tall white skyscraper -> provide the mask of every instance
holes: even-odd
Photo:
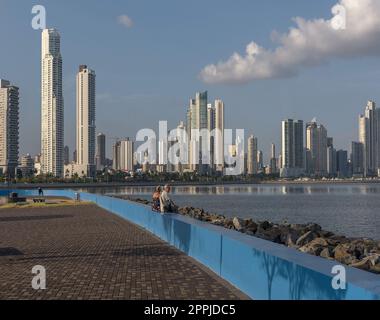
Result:
[[[257,139],[252,135],[248,138],[248,142],[247,161],[247,173],[250,175],[254,175],[258,173],[258,162],[257,155],[258,157]]]
[[[195,99],[191,99],[187,117],[188,122],[187,124],[190,142],[189,144],[190,164],[190,168],[193,172],[197,170],[201,173],[203,173],[207,170],[208,164],[203,164],[201,160],[205,157],[202,153],[202,149],[205,149],[205,143],[209,143],[209,142],[201,140],[199,134],[195,136],[193,134],[194,130],[199,130],[200,135],[202,129],[208,129],[208,95],[207,91],[196,93]]]
[[[223,101],[217,98],[214,105],[214,115],[215,119],[214,122],[214,128],[219,134],[217,133],[214,139],[214,162],[216,165],[216,171],[223,171],[224,167],[224,132],[225,128],[224,109],[225,106]]]
[[[57,30],[53,29],[45,29],[42,33],[41,70],[41,162],[41,172],[44,174],[51,174],[57,177],[63,177],[64,155],[64,104],[62,88],[62,58],[60,50],[60,36]]]
[[[178,146],[178,150],[177,154],[179,159],[178,158],[178,163],[175,164],[175,171],[178,172],[182,172],[183,170],[183,164],[187,164],[189,160],[188,149],[188,143],[189,143],[185,124],[182,120],[177,127],[176,131],[176,135]],[[173,155],[173,159],[174,157],[176,155]]]
[[[3,174],[13,177],[15,174],[15,170],[18,166],[19,148],[19,88],[15,86],[11,85],[9,81],[0,79],[0,169]]]
[[[376,175],[379,164],[380,159],[378,159],[380,150],[380,144],[379,137],[380,125],[378,124],[379,112],[376,108],[375,102],[369,100],[365,109],[365,114],[359,116],[359,142],[363,144],[363,167],[365,176],[372,175]]]
[[[76,100],[76,136],[77,158],[77,164],[83,166],[94,167],[95,163],[96,137],[95,114],[95,104],[96,76],[94,71],[90,69],[85,65],[81,65],[78,72],[76,82],[77,87],[76,91],[77,95]],[[95,171],[90,169],[89,171]]]
[[[212,169],[218,171],[223,171],[224,167],[224,110],[224,102],[218,98],[213,104],[208,104],[207,109],[207,120],[208,124],[207,128],[210,133],[210,161]]]

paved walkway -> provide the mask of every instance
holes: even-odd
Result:
[[[210,299],[214,300],[225,299],[247,299],[246,296],[197,262],[144,230],[128,222],[93,205],[68,206],[66,207],[18,209],[0,210],[0,299]],[[36,265],[45,266],[47,273],[47,289],[38,291],[31,289],[32,269]]]

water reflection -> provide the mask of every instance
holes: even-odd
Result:
[[[182,195],[232,195],[236,194],[241,195],[284,195],[303,194],[307,195],[326,194],[342,195],[355,194],[380,194],[380,185],[366,184],[352,184],[342,185],[326,184],[304,185],[282,185],[227,185],[205,186],[177,186],[173,187],[173,194]],[[95,188],[86,188],[81,190],[95,193],[108,194],[142,195],[151,195],[154,190],[155,186],[132,186],[130,187],[117,187]]]
[[[207,211],[231,217],[238,216],[244,218],[251,218],[255,220],[267,220],[279,223],[286,221],[290,223],[304,223],[311,222],[320,224],[324,229],[350,237],[365,237],[380,239],[380,217],[378,213],[380,205],[380,184],[329,184],[307,184],[303,185],[297,184],[238,185],[192,186],[177,186],[173,188],[173,199],[180,206],[190,206],[204,209]],[[129,196],[150,199],[155,187],[134,186],[136,187],[122,187],[95,189],[89,189],[88,192],[107,194],[121,194]]]

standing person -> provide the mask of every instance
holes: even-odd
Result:
[[[40,186],[38,189],[38,192],[39,196],[43,196],[44,195],[43,190]]]
[[[169,212],[176,213],[178,209],[178,208],[174,203],[169,196],[169,194],[171,190],[171,186],[169,185],[165,185],[163,192],[161,193],[160,200],[160,205],[161,213]]]
[[[160,205],[161,187],[159,186],[158,185],[155,189],[155,190],[152,197],[152,210],[160,212]]]

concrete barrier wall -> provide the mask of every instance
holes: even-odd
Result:
[[[151,211],[149,207],[120,199],[94,194],[80,193],[81,200],[94,202],[99,206],[144,228],[200,262],[204,265],[254,299],[266,300],[270,299],[291,300],[312,299],[325,300],[380,299],[380,276],[346,266],[346,290],[334,290],[331,283],[333,278],[332,268],[339,263],[302,253],[296,250],[270,242],[179,215],[163,215]],[[64,190],[46,190],[45,195],[75,198],[75,192]],[[38,192],[28,190],[22,191],[18,190],[19,196],[35,196]]]

